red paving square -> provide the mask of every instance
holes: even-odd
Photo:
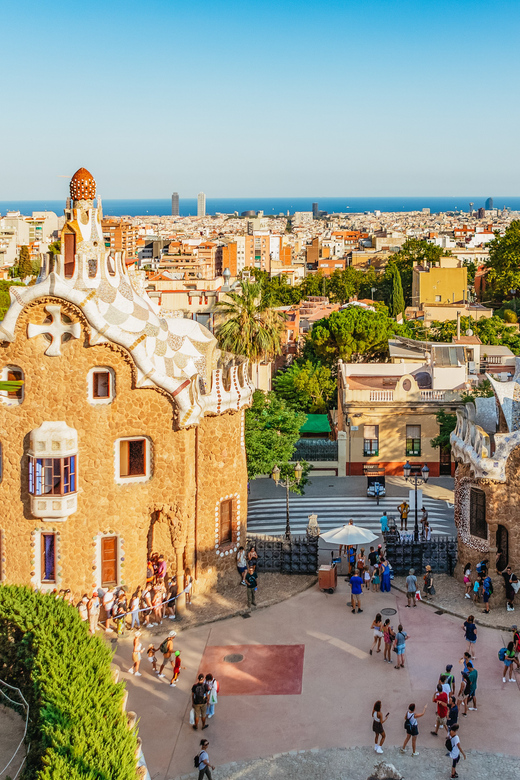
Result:
[[[303,669],[304,645],[235,645],[233,646],[207,646],[201,661],[199,673],[211,673],[218,681],[220,685],[219,696],[256,695],[301,695]],[[244,658],[236,663],[226,662],[224,658],[232,655],[240,655]]]

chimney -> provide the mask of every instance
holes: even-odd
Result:
[[[460,311],[457,311],[457,330],[456,337],[458,341],[460,338],[460,318],[461,314]]]

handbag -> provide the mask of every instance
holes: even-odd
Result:
[[[195,723],[195,712],[193,706],[190,711],[189,720],[190,725],[194,725]]]
[[[436,591],[435,592],[435,587],[432,585],[430,589],[430,593],[431,595],[435,595]]]

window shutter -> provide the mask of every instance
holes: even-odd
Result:
[[[421,425],[406,425],[406,437],[409,439],[421,439]]]

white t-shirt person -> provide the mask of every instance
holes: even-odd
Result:
[[[459,747],[460,739],[458,735],[450,736],[452,745],[452,749],[450,752],[450,757],[453,759],[457,759],[460,755],[460,751]]]

